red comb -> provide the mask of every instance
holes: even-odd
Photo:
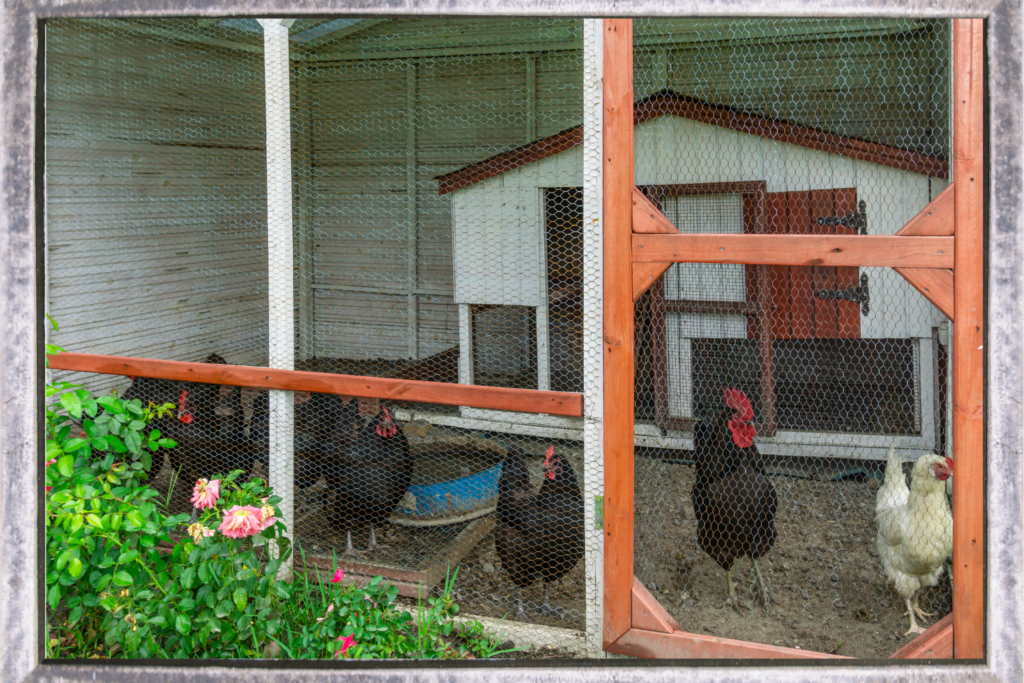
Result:
[[[554,453],[554,447],[550,446],[546,452],[544,464],[546,466],[550,466],[550,460]]]
[[[186,411],[186,401],[188,393],[188,390],[183,390],[179,399],[179,421],[185,424],[191,424],[193,421],[193,415],[189,412]]]
[[[953,459],[949,457],[946,457],[946,463],[949,470],[952,471],[954,470],[953,461]]]
[[[727,407],[737,411],[739,419],[745,421],[752,420],[754,415],[751,403],[743,391],[733,388],[728,388],[723,391],[723,401]]]

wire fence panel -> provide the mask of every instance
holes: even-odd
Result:
[[[896,272],[885,268],[678,263],[636,302],[638,429],[646,436],[636,454],[635,573],[688,632],[859,657],[886,657],[951,608],[948,558],[951,550],[947,402],[949,323],[944,316]],[[636,20],[635,24],[636,184],[679,233],[893,235],[949,184],[949,23],[944,21],[747,19],[741,20]]]
[[[543,18],[60,19],[46,24],[46,310],[61,324],[48,340],[72,352],[433,382],[430,403],[245,387],[53,370],[53,379],[78,381],[94,391],[176,406],[160,429],[179,444],[154,466],[152,481],[175,512],[190,512],[193,482],[238,470],[273,484],[298,553],[295,569],[343,566],[350,579],[384,575],[410,600],[439,589],[449,569],[459,568],[454,594],[464,614],[507,619],[521,641],[551,644],[561,656],[598,656],[602,635],[602,37],[600,21]],[[945,492],[949,478],[949,324],[945,317],[898,274],[886,268],[679,263],[651,282],[636,304],[635,573],[686,631],[862,657],[886,657],[906,642],[905,630],[950,611]],[[680,233],[892,235],[949,185],[949,22],[881,19],[645,19],[634,21],[636,187]],[[440,394],[453,385],[583,393],[582,417],[449,404]],[[907,512],[927,499],[931,513]]]
[[[48,310],[61,324],[50,340],[74,352],[301,370],[402,380],[581,393],[583,389],[583,21],[574,19],[325,19],[289,21],[239,19],[79,20],[49,23],[47,64]],[[284,499],[281,510],[301,551],[294,567],[341,567],[357,581],[382,573],[411,601],[443,586],[447,572],[459,569],[454,594],[464,613],[556,627],[538,636],[566,656],[586,653],[587,606],[583,490],[589,476],[583,455],[583,419],[479,408],[53,371],[95,390],[177,406],[163,432],[178,441],[152,479],[163,494],[172,486],[170,511],[189,512],[192,483],[238,470],[267,480]],[[564,137],[553,157],[546,139]]]

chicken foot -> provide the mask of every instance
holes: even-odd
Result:
[[[371,522],[370,527],[370,533],[369,540],[368,551],[372,551],[380,549],[385,549],[390,547],[383,544],[378,544],[376,540],[375,527]]]
[[[351,530],[348,529],[346,539],[346,549],[343,554],[351,556],[361,556],[365,554],[365,552],[355,550],[352,543]]]
[[[543,599],[539,610],[543,613],[558,619],[564,619],[563,610],[550,604],[549,590],[549,586],[547,582],[543,582]]]
[[[906,598],[907,613],[910,619],[910,627],[904,635],[919,634],[924,633],[925,629],[919,626],[916,621],[915,616],[914,602],[916,602],[917,594],[915,593],[913,602],[911,598]]]
[[[735,587],[730,568],[729,570],[725,570],[728,590],[728,597],[725,604],[733,607],[737,612],[741,612],[741,606],[736,594]]]
[[[926,612],[920,607],[919,602],[920,593],[915,593],[913,597],[913,609],[917,616],[923,620],[921,621],[926,621],[927,618],[935,616],[935,613],[930,613]]]

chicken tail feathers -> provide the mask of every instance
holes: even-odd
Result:
[[[897,455],[894,447],[890,445],[884,476],[883,485],[879,488],[876,499],[876,514],[889,509],[901,506],[909,499],[909,490],[902,467],[902,459]]]

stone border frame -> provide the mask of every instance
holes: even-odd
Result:
[[[37,281],[41,246],[37,238],[38,188],[44,180],[37,161],[38,26],[47,17],[240,15],[289,17],[322,14],[389,15],[485,14],[603,16],[713,15],[726,16],[909,16],[986,18],[987,42],[987,255],[986,453],[987,457],[986,658],[982,663],[932,666],[904,661],[861,665],[722,663],[620,660],[555,662],[539,668],[535,663],[453,665],[381,663],[346,668],[345,679],[364,681],[473,681],[482,675],[491,680],[642,681],[653,683],[686,677],[693,682],[747,680],[753,675],[781,683],[819,680],[826,665],[830,681],[855,682],[892,678],[910,681],[1022,681],[1022,602],[1022,438],[1024,319],[1022,304],[1024,181],[1022,162],[1024,91],[1021,66],[1024,25],[1021,0],[825,0],[780,0],[774,3],[740,0],[320,0],[302,3],[273,0],[72,0],[7,0],[0,11],[0,145],[0,376],[0,681],[77,680],[312,681],[338,677],[341,669],[325,664],[303,667],[257,662],[236,666],[208,666],[201,663],[42,664],[42,601],[38,583],[43,567],[40,549],[42,514],[36,497],[43,466],[39,458],[42,342]]]

